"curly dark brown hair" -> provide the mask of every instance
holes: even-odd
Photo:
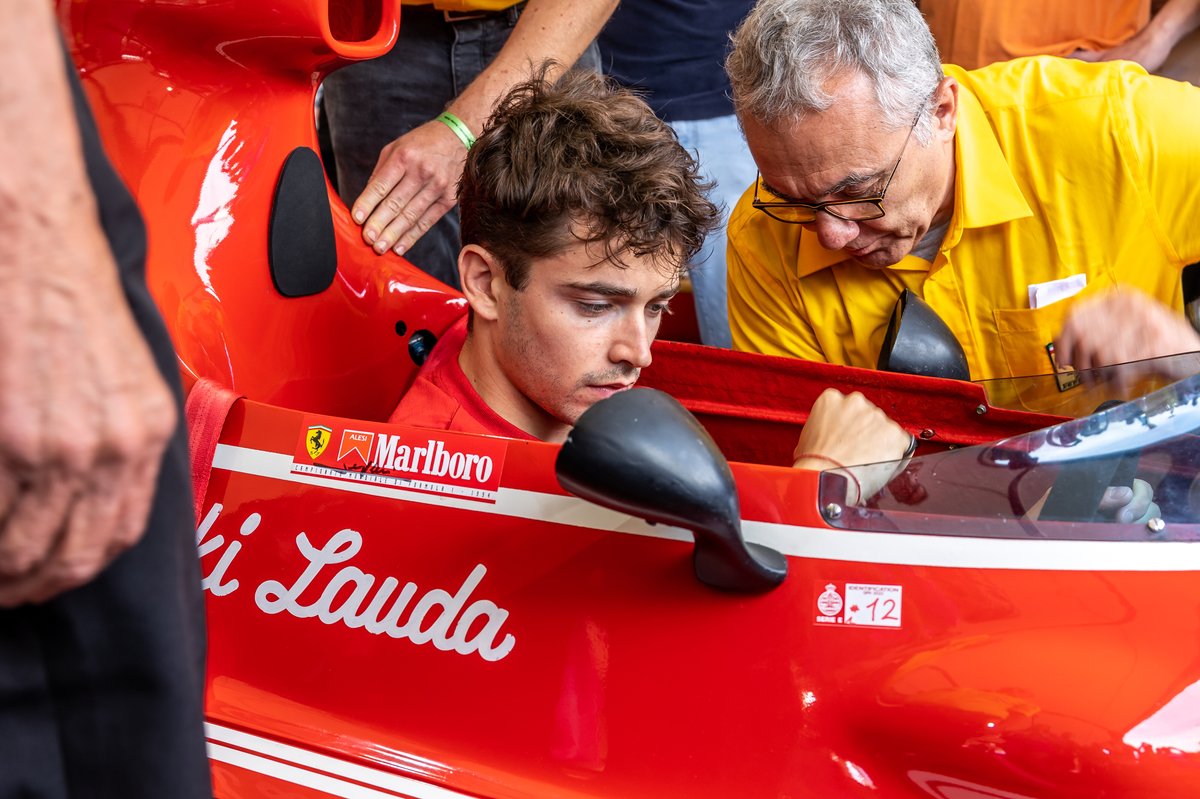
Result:
[[[589,71],[572,69],[553,81],[547,80],[547,63],[529,80],[515,87],[502,99],[469,153],[458,193],[463,243],[484,246],[501,260],[507,282],[518,291],[526,285],[530,260],[555,255],[578,241],[603,244],[605,255],[619,264],[622,252],[650,258],[665,270],[682,271],[719,219],[719,211],[704,195],[712,185],[702,179],[696,162],[679,143],[673,131],[636,95]]]

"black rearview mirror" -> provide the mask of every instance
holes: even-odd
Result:
[[[654,389],[634,389],[616,394],[594,405],[581,416],[560,451],[555,468],[559,482],[565,489],[591,502],[657,523],[664,523],[692,530],[695,537],[693,564],[697,579],[720,589],[742,592],[762,592],[778,586],[786,576],[786,558],[775,550],[743,540],[737,491],[728,463],[700,423],[676,399]]]

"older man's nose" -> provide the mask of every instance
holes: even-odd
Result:
[[[816,232],[819,242],[825,249],[834,250],[841,250],[857,237],[859,230],[858,223],[838,218],[824,212],[819,212],[814,222],[806,226]]]

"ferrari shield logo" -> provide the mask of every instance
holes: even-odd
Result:
[[[319,458],[326,448],[332,436],[332,430],[328,427],[317,425],[309,427],[306,434],[306,448],[309,455],[314,461]]]

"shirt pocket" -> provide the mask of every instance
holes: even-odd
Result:
[[[1051,374],[1053,370],[1046,348],[1060,332],[1067,316],[1075,303],[1083,299],[1114,288],[1116,284],[1111,272],[1105,271],[1088,277],[1088,285],[1078,294],[1045,307],[1036,309],[997,309],[993,311],[999,343],[1008,369],[1008,376],[1014,377]]]

